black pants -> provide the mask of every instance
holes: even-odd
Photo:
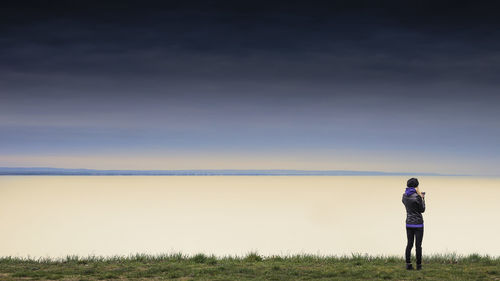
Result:
[[[407,243],[405,255],[406,259],[406,263],[411,263],[411,250],[415,240],[416,252],[416,256],[417,264],[421,264],[422,260],[422,249],[421,245],[422,243],[424,230],[423,227],[413,228],[408,227],[406,228],[407,234]]]

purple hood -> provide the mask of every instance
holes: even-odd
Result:
[[[405,191],[405,195],[408,196],[414,193],[416,193],[416,191],[414,187],[407,187]]]

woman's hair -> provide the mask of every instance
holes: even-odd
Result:
[[[410,178],[407,182],[407,187],[414,187],[412,188],[418,187],[419,183],[417,178]]]

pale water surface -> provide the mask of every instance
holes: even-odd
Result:
[[[403,255],[406,240],[404,223],[405,211],[401,199],[407,177],[281,176],[1,176],[0,181],[0,256],[47,256],[58,257],[70,254],[87,255],[125,255],[133,253],[167,253],[180,251],[187,254],[202,253],[221,255],[242,255],[252,250],[264,255],[304,253],[334,255],[357,253]],[[500,178],[440,177],[419,177],[422,190],[427,192],[423,254],[455,252],[459,254],[476,253],[500,256],[498,237],[500,231]]]

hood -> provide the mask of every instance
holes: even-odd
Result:
[[[416,193],[416,191],[414,187],[407,187],[405,191],[405,195],[408,196],[409,196],[414,193]]]

